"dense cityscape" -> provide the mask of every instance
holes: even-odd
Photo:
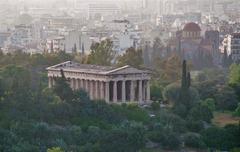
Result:
[[[7,152],[215,152],[219,151],[230,152],[240,152],[240,8],[240,0],[41,0],[0,0],[0,152]]]

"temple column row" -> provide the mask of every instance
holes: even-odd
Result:
[[[72,78],[74,79],[69,79],[70,86],[73,90],[77,90],[81,89],[86,91],[89,95],[90,99],[94,100],[95,99],[99,99],[104,100],[107,102],[111,102],[115,103],[120,102],[125,102],[129,101],[132,102],[137,101],[141,103],[150,101],[150,87],[149,80],[135,80],[107,81],[97,81],[80,79],[76,79]],[[49,88],[53,87],[55,82],[53,77],[49,77]],[[127,88],[129,88],[129,92],[127,92]],[[127,84],[128,81],[128,86]]]
[[[150,87],[149,80],[138,80],[136,81],[130,81],[130,99],[127,100],[131,102],[137,101],[141,103],[150,101]],[[119,81],[113,81],[113,93],[112,102],[114,103],[118,102],[118,88],[119,86],[117,85]],[[124,80],[119,82],[121,82],[121,97],[120,101],[122,102],[126,102],[126,81]],[[107,99],[106,101],[108,101]],[[109,94],[108,95],[109,97]]]

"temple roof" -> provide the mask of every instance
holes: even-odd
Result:
[[[136,74],[149,73],[148,71],[140,70],[132,67],[128,65],[121,67],[104,66],[85,64],[80,64],[75,62],[69,61],[67,61],[47,68],[48,71],[54,70],[52,71],[58,71],[62,69],[64,71],[79,72],[95,74],[107,75],[122,74]]]

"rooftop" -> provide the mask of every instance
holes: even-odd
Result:
[[[120,71],[122,75],[123,74],[128,73],[128,74],[135,73],[149,73],[149,72],[141,70],[139,70],[128,65],[122,67],[118,67],[106,66],[93,65],[87,64],[81,64],[74,62],[70,61],[66,61],[68,62],[61,63],[47,68],[48,71],[55,70],[59,71],[59,70],[63,69],[63,71],[81,72],[86,73],[97,74],[104,75],[109,74],[113,74]],[[125,70],[126,68],[127,70],[127,71]]]
[[[193,22],[189,22],[191,23],[188,23],[184,26],[183,31],[196,32],[202,31],[201,30],[201,29],[199,25]]]

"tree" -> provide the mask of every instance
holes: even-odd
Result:
[[[11,91],[15,92],[15,93],[19,91],[28,90],[30,88],[30,84],[31,80],[30,73],[26,68],[19,66],[14,65],[11,65],[7,66],[2,69],[0,69],[0,74],[3,79],[4,79],[3,84],[7,90],[7,91]]]
[[[158,85],[154,84],[152,85],[151,86],[151,100],[156,101],[161,101],[162,99],[162,90],[163,88]]]
[[[128,65],[139,68],[140,67],[143,65],[142,50],[136,50],[135,48],[131,47],[132,48],[127,49],[125,53],[121,56],[120,55],[117,59],[117,65],[119,66],[123,66]]]
[[[180,95],[180,86],[178,84],[174,83],[172,84],[171,84],[165,87],[163,91],[163,96],[164,100],[169,101],[175,103],[177,103],[179,99]]]
[[[219,88],[218,92],[214,95],[214,98],[216,102],[216,108],[219,110],[231,110],[231,111],[236,109],[238,104],[237,96],[235,92],[231,87],[227,86],[222,86],[224,87]]]
[[[141,55],[142,53],[143,63],[145,67],[150,67],[150,63],[151,65],[150,60],[150,54],[151,48],[148,42],[146,42],[144,48],[144,50],[143,48]]]
[[[191,77],[190,72],[187,71],[187,64],[186,60],[184,60],[182,66],[182,72],[181,89],[180,94],[179,103],[183,104],[186,108],[188,112],[190,110],[193,104],[193,101],[191,99],[191,94],[190,90],[191,84]]]
[[[186,133],[183,138],[185,146],[193,148],[197,148],[200,149],[205,147],[205,145],[201,137],[201,135],[194,133]]]
[[[164,149],[174,150],[179,148],[181,144],[181,142],[178,134],[175,133],[170,131],[166,131],[163,135],[161,145],[162,145]]]
[[[73,96],[73,92],[68,83],[64,75],[64,73],[62,69],[61,70],[61,77],[59,78],[55,78],[56,83],[53,89],[56,94],[60,97],[62,101],[70,101],[72,100],[74,95]]]
[[[154,70],[153,73],[153,78],[156,82],[155,83],[163,84],[164,85],[168,85],[169,83],[173,83],[179,81],[177,80],[181,79],[181,61],[180,57],[175,54],[174,54],[169,57],[165,59],[156,58],[154,61],[152,66]]]
[[[208,98],[200,103],[202,104],[200,105],[208,107],[208,109],[212,111],[212,112],[216,110],[215,100],[211,98]]]
[[[152,110],[156,111],[160,109],[160,105],[159,102],[152,102],[151,106]]]
[[[188,83],[187,70],[187,65],[186,60],[184,60],[182,66],[182,77],[181,86],[182,92],[187,90],[189,87],[189,85],[187,85],[191,83],[189,81]]]
[[[163,127],[164,128],[170,131],[178,133],[182,133],[186,131],[186,124],[184,119],[183,119],[179,116],[172,113],[167,112],[163,111],[162,110],[159,116],[159,121],[158,121]]]
[[[162,52],[161,52],[163,48],[163,45],[161,39],[158,37],[156,37],[153,44],[153,51],[152,55],[153,59],[160,58],[162,57]]]
[[[222,137],[226,136],[223,134],[225,134],[224,129],[215,127],[210,127],[212,128],[209,128],[205,130],[201,133],[203,138],[204,143],[206,143],[207,147],[212,148],[219,149],[223,149],[224,145],[222,144],[224,144],[224,140],[226,140]]]
[[[236,109],[234,113],[235,116],[239,116],[240,118],[240,103],[239,103],[237,108]]]
[[[229,82],[230,86],[233,87],[235,91],[238,96],[239,101],[240,99],[240,64],[232,64],[230,67]]]
[[[213,114],[211,110],[206,106],[200,105],[201,104],[197,105],[191,109],[189,114],[188,117],[189,119],[197,121],[204,121],[210,123],[212,118],[213,118]]]
[[[232,149],[240,146],[239,142],[240,138],[239,133],[240,135],[239,126],[240,125],[229,125],[223,128],[213,127],[211,127],[206,129],[202,131],[201,135],[202,135],[204,143],[206,143],[207,147],[216,149],[221,150],[228,151]]]
[[[113,50],[113,43],[108,39],[103,41],[102,41],[99,43],[93,43],[91,47],[91,51],[87,59],[87,63],[90,64],[102,65],[106,66],[110,66],[112,63],[115,57],[115,53],[116,54]]]
[[[74,45],[72,49],[72,53],[75,54],[77,53],[77,46],[75,42]]]
[[[233,85],[237,85],[240,84],[240,65],[238,64],[232,64],[230,67],[229,82],[229,84]]]
[[[140,124],[133,122],[128,122],[124,124],[119,128],[114,129],[108,132],[106,136],[100,142],[100,144],[102,151],[109,152],[115,151],[116,152],[131,152],[138,151],[142,148],[145,147],[145,143],[144,128],[142,124]]]

